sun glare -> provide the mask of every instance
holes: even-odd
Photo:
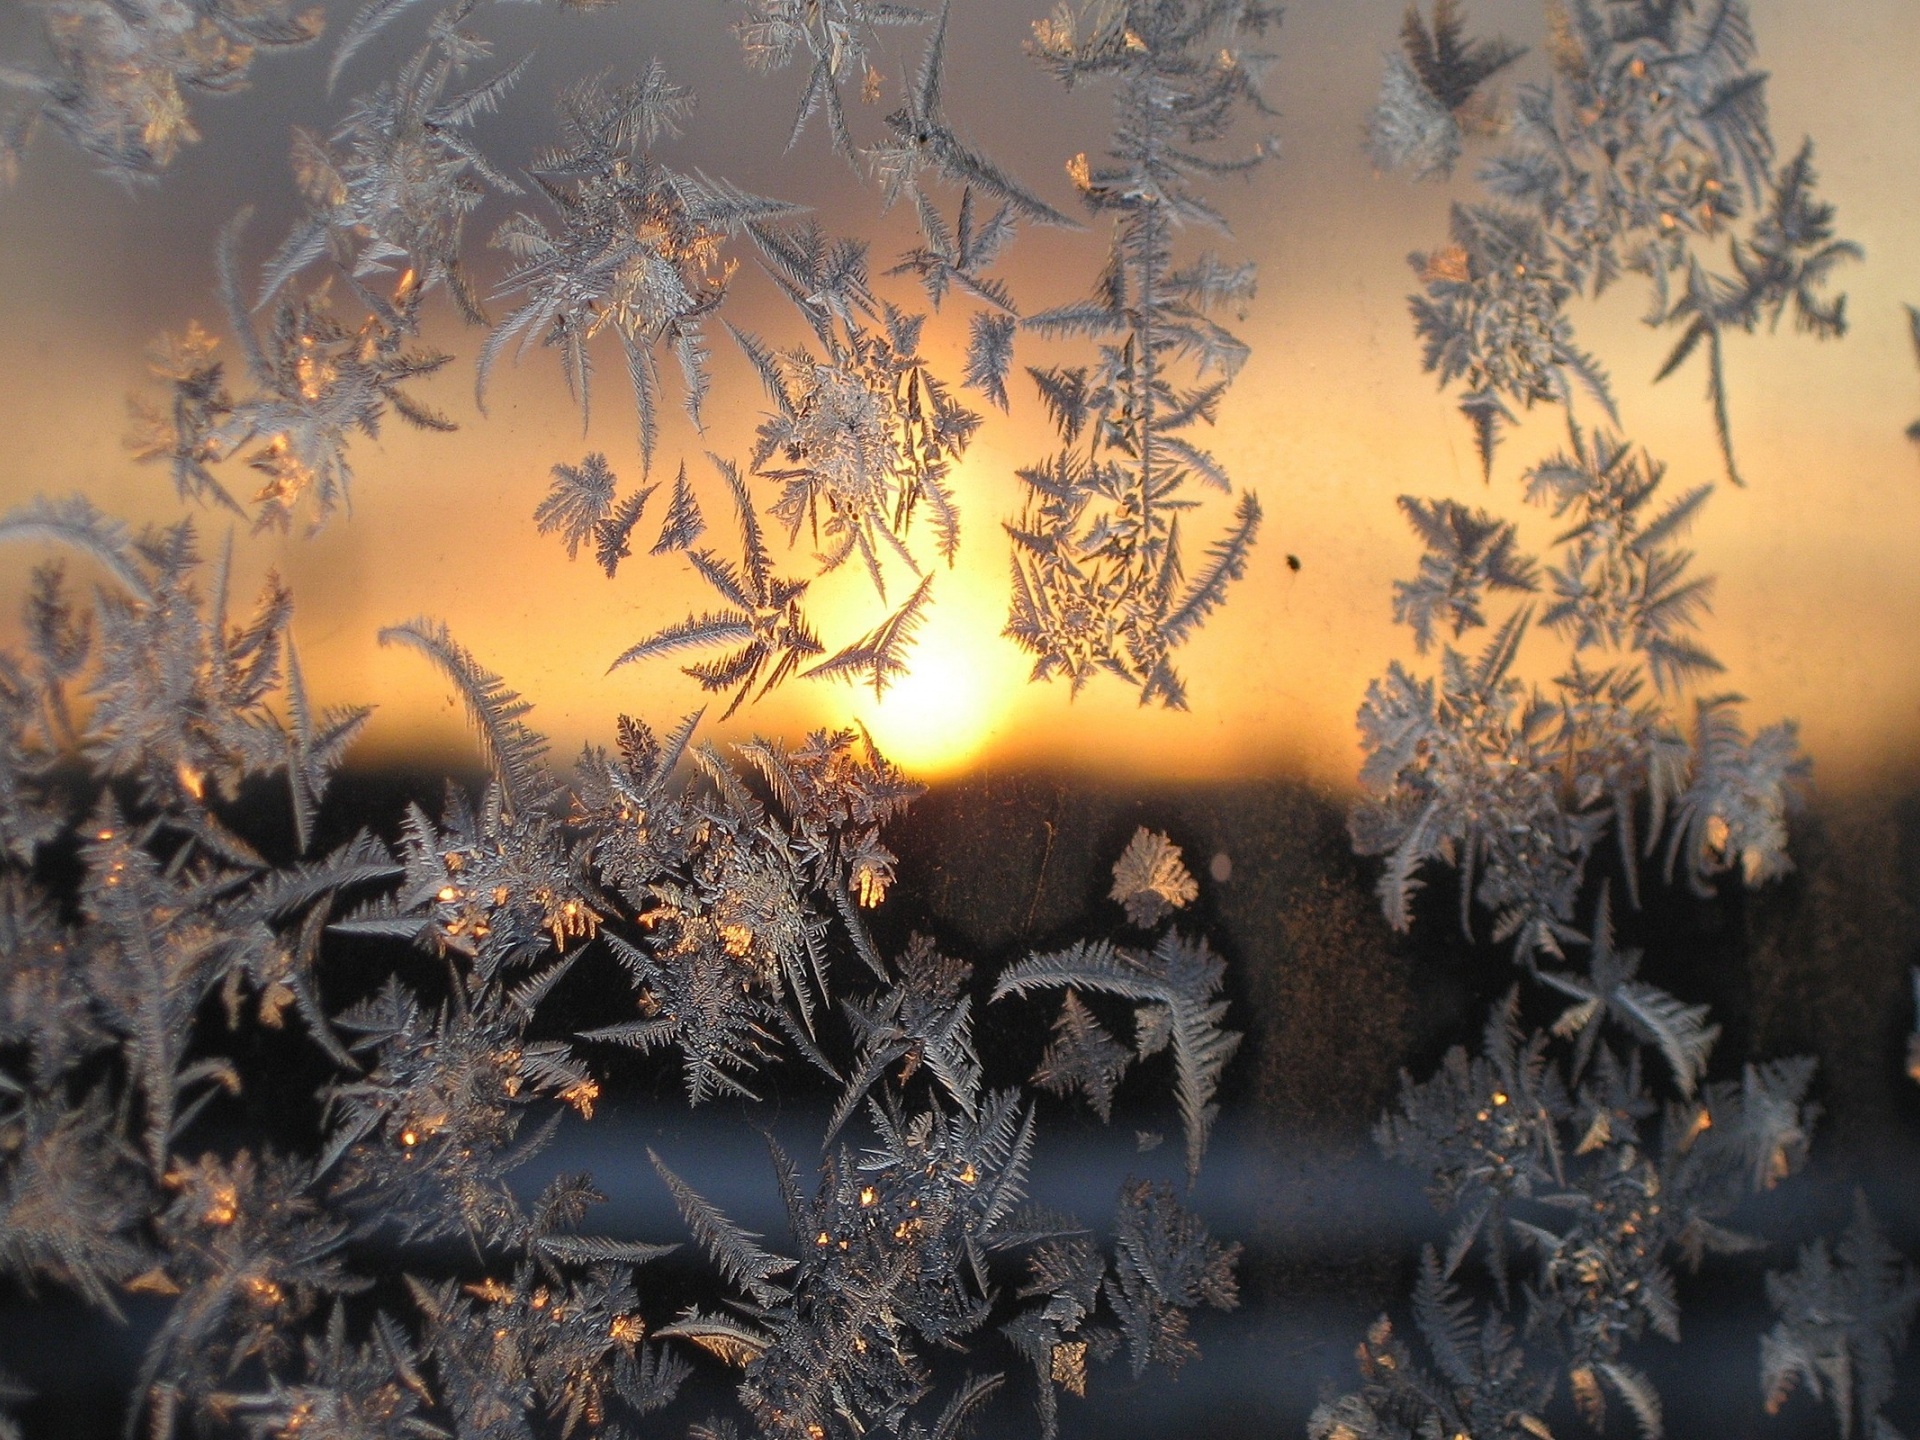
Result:
[[[997,634],[1004,621],[994,596],[976,596],[955,585],[934,606],[910,656],[908,673],[890,686],[878,701],[866,690],[852,707],[885,755],[919,777],[951,773],[980,755],[997,737],[1027,670],[1016,649]]]

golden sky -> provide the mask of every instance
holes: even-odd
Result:
[[[1210,443],[1268,514],[1255,562],[1227,605],[1182,653],[1192,712],[1142,711],[1118,684],[1029,686],[1027,659],[1003,638],[1008,544],[998,526],[1020,500],[1013,472],[1054,448],[1031,387],[1016,386],[1011,416],[991,412],[958,478],[965,527],[959,565],[941,573],[911,678],[878,707],[863,690],[796,682],[728,727],[787,736],[860,717],[898,758],[927,771],[974,763],[1042,763],[1165,777],[1297,771],[1344,786],[1358,765],[1352,717],[1368,680],[1412,645],[1390,622],[1390,583],[1413,572],[1419,549],[1393,506],[1396,494],[1446,495],[1521,518],[1524,538],[1544,545],[1551,522],[1521,504],[1520,471],[1563,439],[1558,413],[1542,413],[1507,440],[1488,489],[1453,401],[1422,373],[1405,306],[1408,252],[1442,240],[1448,201],[1475,193],[1465,172],[1449,187],[1371,173],[1359,137],[1401,9],[1396,0],[1296,0],[1277,39],[1280,160],[1225,197],[1236,231],[1220,248],[1259,261],[1262,292],[1240,332],[1254,347]],[[1920,411],[1920,383],[1900,303],[1920,297],[1920,93],[1911,82],[1920,16],[1909,0],[1754,0],[1755,20],[1781,149],[1812,133],[1824,191],[1868,258],[1842,272],[1854,332],[1838,345],[1781,332],[1729,344],[1733,421],[1749,489],[1718,491],[1692,542],[1720,583],[1706,636],[1757,723],[1795,715],[1824,785],[1846,790],[1920,762],[1920,457],[1902,431]],[[313,540],[239,537],[249,571],[277,567],[297,594],[296,631],[310,683],[322,699],[377,703],[366,757],[458,742],[460,720],[445,686],[416,655],[375,645],[381,625],[432,614],[530,699],[561,754],[609,737],[618,712],[666,722],[702,703],[697,687],[665,660],[606,673],[607,662],[637,638],[705,603],[678,559],[632,559],[613,583],[533,530],[551,464],[602,449],[627,485],[641,478],[632,406],[614,353],[606,353],[587,435],[547,351],[495,372],[486,418],[471,403],[476,333],[443,316],[430,336],[460,357],[418,393],[462,423],[452,437],[392,429],[355,449],[354,511]],[[163,473],[132,464],[121,443],[147,342],[195,317],[219,330],[211,289],[213,235],[240,204],[257,204],[251,253],[263,257],[292,218],[287,129],[328,124],[345,102],[325,95],[320,55],[263,58],[250,93],[200,104],[205,137],[155,189],[129,195],[45,136],[0,208],[0,504],[79,488],[120,514],[161,521],[179,513]],[[618,80],[658,53],[702,98],[693,135],[664,147],[669,162],[815,206],[832,230],[873,235],[881,269],[907,238],[904,213],[882,220],[815,128],[791,157],[780,154],[800,77],[746,72],[716,5],[630,0],[593,16],[506,5],[475,16],[508,58],[539,46],[519,93],[480,133],[491,156],[511,167],[550,139],[548,97],[565,78],[607,65]],[[1072,201],[1063,162],[1102,143],[1104,96],[1058,93],[1017,51],[1043,0],[956,0],[948,92],[971,137],[1064,207]],[[1640,326],[1641,294],[1625,287],[1574,312],[1583,340],[1612,373],[1626,426],[1687,486],[1719,475],[1699,370],[1648,386],[1669,338]],[[669,415],[654,479],[686,457],[716,531],[725,523],[725,494],[701,452],[747,458],[760,395],[740,357],[717,335],[715,398],[704,437]],[[1076,297],[1100,260],[1101,235],[1026,232],[1006,273],[1026,309]],[[865,580],[850,570],[816,583],[811,613],[830,643],[845,643],[874,622]],[[749,265],[727,312],[736,323],[793,344],[799,329]],[[1537,48],[1542,20],[1533,0],[1481,0],[1474,22]],[[10,615],[34,552],[0,552],[0,603]],[[929,354],[957,375],[963,323],[954,315],[933,328]],[[1226,514],[1213,503],[1186,532],[1193,557]],[[385,57],[362,54],[341,93],[369,85]],[[510,208],[495,200],[473,225],[474,247]],[[895,72],[915,54],[913,31],[894,31]],[[1532,652],[1549,675],[1564,652],[1548,638]],[[0,28],[7,54],[21,45],[17,8]]]

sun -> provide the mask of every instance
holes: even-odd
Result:
[[[887,687],[881,698],[864,691],[852,707],[883,754],[915,775],[932,776],[951,773],[974,761],[1003,735],[1014,702],[1023,689],[1026,668],[1015,649],[1001,638],[1003,596],[977,592],[963,583],[949,585],[944,596],[936,582],[936,601],[911,653],[907,674]],[[965,576],[941,577],[964,582]]]

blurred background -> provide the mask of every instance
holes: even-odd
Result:
[[[858,719],[933,791],[889,836],[903,867],[882,926],[894,942],[919,927],[986,969],[1059,937],[1112,927],[1105,870],[1138,823],[1167,830],[1203,881],[1197,920],[1231,962],[1235,1025],[1249,1032],[1197,1203],[1217,1234],[1245,1242],[1244,1309],[1197,1328],[1206,1358],[1172,1386],[1115,1376],[1063,1416],[1068,1435],[1298,1435],[1323,1387],[1352,1385],[1352,1347],[1381,1309],[1402,1307],[1420,1244],[1444,1233],[1413,1176],[1377,1160],[1368,1133],[1404,1065],[1425,1074],[1450,1044],[1468,1043],[1512,976],[1503,954],[1458,940],[1445,883],[1427,893],[1413,941],[1388,933],[1343,830],[1358,759],[1352,718],[1369,679],[1412,649],[1390,618],[1390,586],[1418,563],[1394,496],[1447,496],[1517,518],[1532,549],[1551,538],[1550,518],[1522,511],[1519,472],[1565,440],[1559,414],[1541,411],[1510,435],[1484,485],[1466,424],[1421,366],[1406,307],[1408,253],[1443,241],[1449,201],[1472,194],[1471,157],[1451,187],[1372,173],[1361,135],[1402,10],[1393,0],[1295,0],[1276,40],[1279,159],[1222,198],[1234,230],[1222,253],[1259,262],[1262,290],[1240,332],[1254,353],[1226,401],[1212,447],[1268,514],[1249,574],[1182,656],[1192,712],[1142,710],[1123,686],[1029,686],[1029,661],[1001,635],[1016,471],[1055,448],[1032,388],[1015,384],[1010,415],[991,411],[957,478],[963,525],[959,563],[941,574],[909,678],[887,697],[797,681],[715,733],[785,735]],[[1650,973],[1726,1025],[1716,1075],[1753,1056],[1816,1052],[1828,1116],[1815,1175],[1769,1198],[1752,1223],[1777,1239],[1765,1256],[1688,1283],[1685,1349],[1649,1343],[1635,1356],[1667,1394],[1671,1436],[1824,1434],[1825,1412],[1803,1396],[1775,1420],[1760,1414],[1753,1337],[1767,1324],[1760,1274],[1802,1238],[1843,1223],[1857,1183],[1909,1254],[1920,1253],[1920,1105],[1901,1072],[1920,859],[1920,455],[1903,434],[1920,402],[1903,301],[1920,302],[1920,10],[1908,0],[1753,0],[1779,146],[1813,135],[1822,191],[1866,259],[1841,271],[1853,333],[1834,344],[1783,333],[1734,340],[1726,358],[1747,490],[1719,489],[1692,539],[1719,584],[1706,636],[1756,724],[1796,716],[1815,766],[1815,799],[1795,828],[1796,875],[1761,895],[1655,901],[1637,923]],[[532,526],[552,465],[602,450],[627,486],[642,479],[632,405],[614,365],[604,367],[587,433],[548,352],[496,369],[484,418],[473,403],[474,331],[438,304],[426,338],[459,358],[414,392],[460,422],[453,436],[394,429],[356,445],[353,509],[315,538],[236,535],[242,568],[291,582],[303,665],[317,701],[378,704],[340,806],[437,799],[437,774],[472,757],[454,697],[416,656],[376,646],[380,626],[431,614],[528,698],[558,757],[609,738],[620,712],[668,723],[704,699],[669,660],[605,672],[625,646],[705,603],[678,557],[632,559],[612,583]],[[213,292],[213,237],[234,210],[254,205],[248,260],[264,260],[298,212],[287,156],[290,127],[326,128],[420,33],[404,19],[326,91],[328,45],[258,60],[252,89],[197,110],[203,136],[153,188],[121,189],[47,135],[0,204],[0,507],[77,490],[134,520],[178,517],[168,478],[125,453],[126,398],[146,388],[145,347],[193,320],[225,333]],[[503,4],[473,17],[503,64],[534,54],[515,93],[475,129],[490,158],[511,172],[554,138],[553,93],[584,72],[636,77],[656,54],[701,101],[687,135],[660,147],[668,163],[812,207],[831,231],[871,237],[877,271],[909,243],[910,214],[886,215],[814,125],[793,153],[782,152],[802,76],[749,73],[713,0],[628,0],[590,15]],[[567,1131],[527,1184],[584,1164],[613,1198],[605,1229],[663,1240],[680,1228],[639,1147],[647,1142],[750,1228],[779,1232],[776,1195],[757,1140],[731,1111],[683,1112],[668,1082]],[[1019,55],[1043,0],[955,0],[947,104],[968,137],[1061,208],[1073,208],[1065,162],[1104,143],[1105,95],[1061,92]],[[143,1323],[115,1332],[61,1303],[0,1311],[0,1354],[50,1398],[33,1413],[67,1434],[115,1434]],[[1698,370],[1649,385],[1671,339],[1640,324],[1640,294],[1627,286],[1574,317],[1611,372],[1627,428],[1687,486],[1721,474]],[[1041,1199],[1100,1214],[1122,1173],[1175,1174],[1177,1145],[1139,1154],[1134,1134],[1171,1124],[1146,1082],[1106,1132],[1059,1110]],[[667,406],[655,480],[685,460],[716,525],[726,497],[703,452],[745,460],[762,395],[740,355],[718,336],[707,434]],[[1003,271],[1024,310],[1076,298],[1101,262],[1103,234],[1026,230]],[[815,583],[812,612],[831,644],[870,626],[868,582],[851,568]],[[782,344],[802,338],[792,310],[747,263],[727,318]],[[1539,49],[1541,8],[1530,0],[1479,0],[1473,27]],[[33,554],[0,552],[0,639],[8,641]],[[965,310],[931,321],[929,356],[959,374]],[[33,15],[15,3],[0,11],[0,56],[31,45]],[[775,1130],[817,1134],[818,1096],[783,1099]],[[918,32],[886,31],[888,84],[917,61]],[[469,224],[478,241],[514,208],[496,197]],[[1226,522],[1227,504],[1208,501],[1190,544]],[[1911,1385],[1896,1418],[1920,1427]],[[1536,52],[1505,83],[1538,76]]]

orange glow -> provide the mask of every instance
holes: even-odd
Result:
[[[1259,261],[1263,288],[1240,330],[1253,352],[1205,442],[1268,514],[1248,575],[1178,659],[1193,713],[1141,710],[1125,686],[1098,678],[1074,701],[1063,685],[1028,685],[1029,660],[1004,638],[1008,518],[1021,499],[1014,473],[1056,446],[1031,387],[1016,373],[1010,415],[988,414],[954,481],[963,523],[958,569],[940,567],[908,673],[877,703],[869,690],[797,680],[717,726],[723,708],[666,658],[606,674],[607,663],[638,638],[712,605],[681,559],[636,553],[613,583],[533,529],[551,465],[604,450],[626,490],[643,483],[631,405],[611,367],[597,388],[590,432],[547,355],[496,371],[486,418],[471,405],[475,335],[433,299],[426,342],[461,357],[417,389],[462,428],[426,436],[393,424],[355,446],[353,508],[316,537],[238,534],[236,596],[276,568],[296,595],[295,627],[315,704],[377,704],[356,761],[475,755],[450,688],[417,657],[375,646],[379,626],[432,614],[529,700],[557,764],[610,737],[622,711],[660,726],[707,705],[706,738],[784,737],[862,720],[884,752],[921,778],[987,766],[1042,766],[1152,779],[1213,779],[1290,771],[1344,789],[1358,771],[1354,715],[1368,682],[1396,658],[1429,670],[1391,619],[1391,583],[1414,572],[1420,549],[1393,506],[1396,494],[1443,495],[1515,518],[1536,551],[1557,527],[1522,502],[1520,471],[1565,441],[1560,416],[1543,407],[1513,431],[1486,487],[1454,400],[1424,375],[1405,309],[1408,252],[1444,243],[1448,202],[1474,190],[1372,176],[1356,141],[1394,25],[1382,11],[1374,43],[1357,45],[1349,6],[1291,12],[1272,86],[1285,103],[1285,158],[1254,186],[1222,190],[1235,230],[1223,253]],[[1750,725],[1796,716],[1823,791],[1846,790],[1920,767],[1920,461],[1902,433],[1920,406],[1902,302],[1920,300],[1920,197],[1886,178],[1920,171],[1920,99],[1901,67],[1920,39],[1920,14],[1898,0],[1863,0],[1837,25],[1827,9],[1756,0],[1776,133],[1816,135],[1823,190],[1868,257],[1837,272],[1854,330],[1833,345],[1790,334],[1732,337],[1727,352],[1734,427],[1750,489],[1720,488],[1688,541],[1719,582],[1703,638],[1728,669],[1710,688],[1746,693]],[[135,208],[57,144],[41,144],[0,213],[0,425],[7,438],[0,507],[77,489],[137,525],[182,515],[162,469],[135,464],[122,445],[127,393],[151,394],[144,355],[158,333],[224,329],[212,296],[210,215],[287,186],[282,164],[254,168],[244,97],[236,97],[155,195]],[[1710,419],[1694,373],[1649,386],[1672,338],[1639,325],[1643,296],[1626,285],[1573,311],[1583,341],[1613,373],[1626,429],[1668,464],[1676,488],[1719,479]],[[817,203],[832,227],[862,229],[872,212],[825,147],[780,154],[792,96],[738,66],[704,81],[701,134],[719,135],[710,169],[749,190]],[[1066,159],[1104,149],[1105,102],[1060,92],[1016,63],[985,71],[956,62],[954,105],[977,117],[982,148],[1016,158],[1050,198],[1071,201]],[[746,459],[763,402],[750,366],[719,339],[705,433],[666,413],[651,484],[686,458],[717,547],[734,544],[724,494],[701,452]],[[1033,229],[1013,249],[1005,278],[1028,311],[1080,297],[1107,237]],[[812,582],[806,606],[823,642],[834,649],[873,627],[884,610],[856,563]],[[738,274],[726,318],[780,346],[801,339],[793,313],[750,264]],[[22,544],[0,552],[0,644],[19,644],[18,603],[43,552]],[[926,355],[943,374],[960,371],[967,309],[950,305],[928,323]],[[1189,568],[1225,520],[1229,505],[1213,494],[1181,526]],[[1495,4],[1478,18],[1487,31],[1537,43],[1537,8]],[[1085,363],[1085,351],[1022,337],[1019,364]],[[578,16],[578,44],[607,47],[634,18]],[[810,576],[813,545],[773,535],[780,573]],[[1551,679],[1565,652],[1549,642],[1522,654],[1528,676]],[[1019,44],[1030,5],[979,44]],[[217,551],[226,519],[198,511],[202,550]],[[876,270],[889,263],[904,230],[875,239]],[[646,26],[678,27],[679,7],[650,7]],[[162,276],[124,263],[129,254],[169,257]],[[503,138],[506,164],[548,134]],[[888,576],[892,606],[911,586],[904,567]],[[528,95],[529,124],[546,125],[544,97]],[[675,163],[708,163],[690,138]],[[665,494],[641,525],[650,544]]]
[[[974,646],[957,636],[938,647],[931,645],[915,661],[909,675],[891,687],[881,699],[867,706],[863,718],[883,751],[915,774],[936,775],[960,768],[983,748],[999,708]]]
[[[877,701],[870,687],[819,692],[813,698],[865,725],[882,753],[917,777],[936,777],[961,769],[992,748],[1026,682],[1028,666],[1014,646],[998,634],[1004,622],[1005,597],[992,582],[1005,583],[997,569],[985,576],[963,556],[961,567],[935,574],[932,607],[909,655],[909,673],[891,684]],[[870,594],[857,602],[871,605]]]

